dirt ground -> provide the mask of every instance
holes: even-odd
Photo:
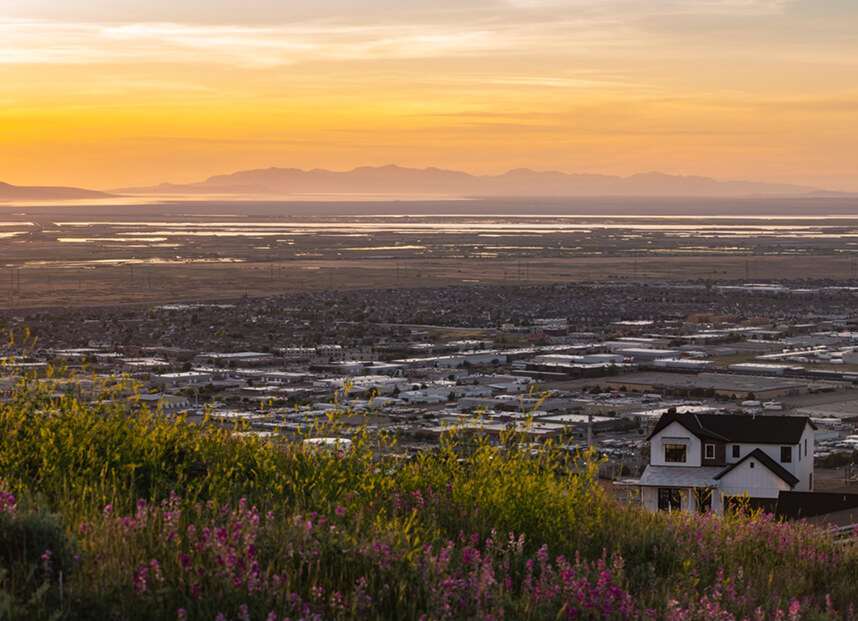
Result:
[[[637,258],[561,258],[530,260],[506,259],[411,259],[400,261],[389,259],[340,260],[294,260],[274,262],[152,264],[148,265],[121,264],[92,267],[43,267],[7,268],[0,273],[0,305],[5,308],[72,305],[79,306],[113,303],[139,303],[268,295],[286,292],[321,290],[432,286],[459,284],[512,284],[580,282],[584,281],[719,280],[743,279],[746,261],[740,257],[683,257],[660,256]],[[816,256],[799,257],[768,256],[757,258],[757,280],[772,280],[780,278],[850,278],[852,263],[844,257]]]
[[[18,308],[159,302],[256,296],[309,290],[435,286],[457,284],[506,284],[669,280],[766,281],[785,279],[858,279],[858,217],[753,219],[660,217],[656,220],[622,216],[588,217],[518,216],[336,216],[290,215],[271,205],[170,204],[137,206],[43,207],[0,206],[0,308]]]

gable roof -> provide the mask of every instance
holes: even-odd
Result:
[[[647,438],[648,440],[675,421],[701,439],[713,439],[725,442],[763,444],[795,444],[799,442],[806,426],[810,425],[812,429],[817,429],[808,416],[756,416],[740,414],[705,414],[669,412],[663,415]]]
[[[739,465],[750,459],[755,459],[777,476],[793,487],[799,482],[799,479],[784,468],[759,448],[753,451],[735,463],[730,465],[722,471],[713,477],[715,480],[719,480]]]

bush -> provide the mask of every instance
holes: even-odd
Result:
[[[57,516],[18,505],[15,496],[5,491],[0,491],[0,618],[43,619],[59,616],[62,605],[62,577],[70,575],[75,559],[73,542],[67,537],[62,519]]]

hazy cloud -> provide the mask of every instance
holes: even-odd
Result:
[[[619,44],[615,35],[584,21],[557,25],[524,24],[515,26],[503,23],[450,25],[442,24],[382,24],[366,25],[319,21],[279,26],[195,25],[171,23],[101,24],[11,21],[0,22],[0,63],[80,64],[138,62],[205,63],[211,62],[253,67],[288,65],[306,61],[441,58],[486,54],[520,55],[530,49],[544,54],[554,46],[579,49],[594,46],[630,45],[628,37]]]
[[[312,19],[340,19],[348,21],[374,22],[407,21],[413,22],[461,20],[463,15],[502,16],[505,10],[549,9],[564,14],[585,12],[595,14],[637,15],[670,12],[744,15],[777,12],[796,0],[434,0],[430,3],[420,0],[316,0],[312,2],[297,2],[289,0],[182,0],[88,0],[74,3],[67,0],[24,0],[10,3],[0,9],[0,16],[100,23],[163,22],[210,24],[279,24]],[[844,0],[813,0],[825,3],[840,2]]]
[[[671,49],[671,40],[681,41],[686,50],[700,48],[706,54],[729,52],[730,29],[740,32],[746,45],[759,46],[759,40],[786,50],[797,34],[785,18],[751,39],[742,28],[759,26],[747,18],[785,14],[787,7],[805,7],[799,0],[485,0],[441,0],[429,4],[416,0],[402,0],[393,4],[379,0],[328,0],[311,4],[268,0],[181,2],[158,0],[104,0],[70,4],[64,0],[28,0],[0,9],[0,63],[80,64],[141,62],[210,63],[259,68],[295,65],[300,62],[510,56],[543,58],[552,65],[562,65],[569,57],[591,53],[625,55],[629,60]],[[718,32],[718,38],[698,36],[707,29]],[[813,33],[801,33],[803,42],[813,44]],[[817,16],[816,31],[822,31],[825,15]],[[706,16],[718,15],[717,27],[707,23]],[[832,19],[831,29],[842,28],[842,19]],[[600,60],[596,56],[588,60],[598,67]],[[818,37],[820,46],[825,46],[825,37]]]
[[[509,6],[526,9],[585,10],[591,13],[614,14],[620,19],[624,16],[633,16],[637,17],[656,14],[680,13],[685,14],[706,14],[729,15],[740,17],[749,15],[770,14],[781,12],[785,7],[796,0],[652,0],[644,2],[636,0],[600,0],[596,2],[589,0],[506,0]]]
[[[395,58],[434,58],[504,50],[528,37],[527,33],[464,27],[378,26],[367,26],[314,23],[280,27],[214,26],[145,23],[114,25],[40,23],[8,21],[0,24],[0,63],[17,63],[76,64],[168,61],[182,63],[218,62],[243,66],[265,66],[288,65],[302,61]]]

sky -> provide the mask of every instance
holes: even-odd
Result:
[[[211,175],[271,166],[344,170],[363,165],[435,166],[491,175],[513,168],[625,175],[648,171],[803,184],[858,192],[858,3],[854,0],[345,0],[0,0],[0,181],[22,185],[72,185],[99,189],[201,180]]]

